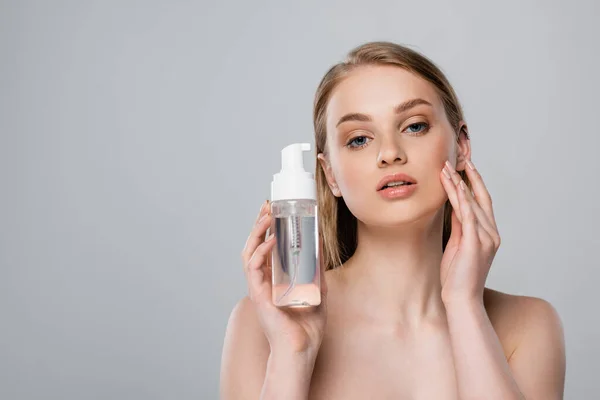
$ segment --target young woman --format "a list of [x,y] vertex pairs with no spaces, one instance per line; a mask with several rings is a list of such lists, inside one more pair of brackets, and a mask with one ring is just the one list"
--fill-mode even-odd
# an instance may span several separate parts
[[559,317],[551,304],[538,298],[510,295],[483,287],[501,241],[490,195],[479,172],[472,162],[468,129],[456,94],[441,71],[424,56],[408,48],[388,42],[370,42],[351,51],[346,61],[329,69],[318,87],[314,105],[314,120],[317,161],[316,170],[322,261],[322,302],[318,307],[306,309],[279,309],[271,303],[271,273],[266,262],[275,240],[263,238],[272,220],[265,202],[241,255],[250,293],[232,310],[225,338],[221,370],[221,398],[225,400],[254,399],[462,399],[562,399],[564,387],[565,355],[563,331]]

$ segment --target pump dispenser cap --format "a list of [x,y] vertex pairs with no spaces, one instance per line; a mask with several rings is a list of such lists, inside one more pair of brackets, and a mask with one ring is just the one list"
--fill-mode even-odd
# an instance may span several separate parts
[[311,199],[316,200],[316,184],[312,173],[305,171],[303,160],[303,151],[310,151],[311,147],[309,143],[295,143],[289,145],[282,149],[281,154],[281,171],[273,175],[273,180],[271,183],[271,201],[287,199]]

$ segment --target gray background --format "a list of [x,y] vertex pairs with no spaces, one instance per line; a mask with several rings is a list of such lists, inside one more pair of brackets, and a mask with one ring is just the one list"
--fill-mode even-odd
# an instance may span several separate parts
[[[354,46],[370,40],[389,40],[406,44],[432,58],[446,72],[463,103],[472,136],[473,158],[490,189],[503,242],[487,284],[500,291],[544,297],[558,309],[565,325],[568,363],[566,399],[599,399],[600,315],[597,309],[599,226],[598,94],[600,89],[598,1],[425,1],[253,2],[118,1],[1,1],[0,14],[0,399],[217,399],[222,340],[230,310],[247,291],[239,256],[261,202],[269,195],[270,180],[279,167],[280,149],[291,142],[313,141],[311,114],[314,91],[324,72]],[[314,152],[304,157],[314,172]]]

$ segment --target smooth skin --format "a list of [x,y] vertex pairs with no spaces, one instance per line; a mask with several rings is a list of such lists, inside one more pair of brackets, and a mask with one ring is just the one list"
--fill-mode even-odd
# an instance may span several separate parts
[[[563,399],[565,358],[563,326],[554,308],[546,301],[532,297],[511,295],[485,288],[486,279],[501,242],[489,192],[471,158],[470,141],[462,131],[457,141],[435,89],[420,77],[394,66],[371,66],[358,68],[335,88],[327,108],[328,155],[317,155],[333,195],[343,198],[358,221],[358,244],[354,255],[340,267],[322,274],[322,304],[310,310],[278,309],[271,304],[270,269],[265,260],[275,240],[263,241],[271,217],[264,208],[259,214],[265,218],[255,224],[241,255],[250,291],[232,311],[226,333],[221,366],[221,399],[504,399]],[[383,200],[375,186],[385,174],[405,172],[417,180],[416,191],[407,199]],[[451,236],[444,252],[441,248],[443,205],[448,198],[453,208]],[[427,101],[398,113],[397,105],[415,99]],[[464,190],[458,171],[466,171],[474,190]]]

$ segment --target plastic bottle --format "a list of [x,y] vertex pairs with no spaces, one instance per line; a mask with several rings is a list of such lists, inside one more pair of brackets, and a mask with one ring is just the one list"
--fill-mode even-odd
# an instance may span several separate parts
[[316,198],[316,186],[313,174],[304,170],[303,151],[310,151],[310,143],[293,143],[281,150],[281,172],[274,174],[271,184],[271,211],[273,219],[270,229],[274,234],[276,243],[271,252],[272,282],[272,296],[273,304],[279,307],[306,307],[319,305],[321,301],[320,288],[320,275],[318,227],[318,214]]

